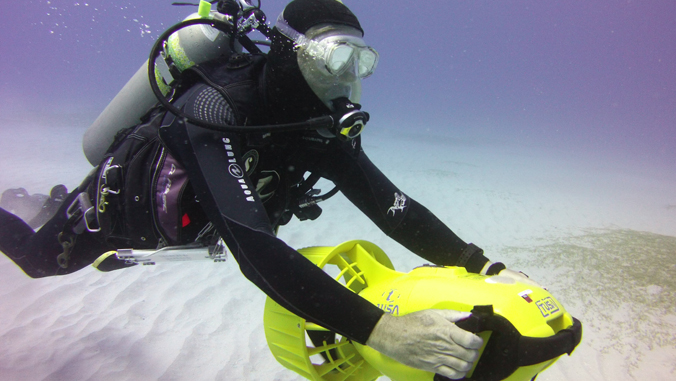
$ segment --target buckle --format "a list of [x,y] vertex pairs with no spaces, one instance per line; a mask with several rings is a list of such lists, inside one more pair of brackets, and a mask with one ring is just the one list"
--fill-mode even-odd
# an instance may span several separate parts
[[100,231],[101,229],[97,216],[96,209],[92,205],[87,192],[81,192],[70,205],[67,209],[66,212],[68,220],[72,225],[73,233],[78,234],[83,233],[85,229],[90,232],[95,233]]

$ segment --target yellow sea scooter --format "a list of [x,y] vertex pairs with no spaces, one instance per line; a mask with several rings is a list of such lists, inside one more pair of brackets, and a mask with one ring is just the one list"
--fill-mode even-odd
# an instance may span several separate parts
[[[364,241],[350,241],[334,247],[312,247],[298,251],[349,288],[388,313],[402,315],[425,309],[448,309],[473,312],[471,317],[455,324],[462,328],[476,333],[484,339],[480,357],[465,380],[531,380],[565,353],[570,354],[581,340],[582,330],[580,322],[571,316],[548,291],[530,286],[502,276],[485,276],[469,273],[462,267],[421,266],[406,274],[395,271],[387,255],[374,244]],[[267,342],[274,356],[282,365],[311,380],[349,380],[359,381],[374,380],[384,375],[395,381],[443,380],[447,378],[403,365],[369,347],[352,342],[293,314],[268,298],[265,305],[264,324]]]

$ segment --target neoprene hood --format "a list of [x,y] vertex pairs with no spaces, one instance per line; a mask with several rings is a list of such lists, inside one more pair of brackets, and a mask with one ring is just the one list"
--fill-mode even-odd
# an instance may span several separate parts
[[[294,43],[282,34],[277,28],[273,28],[271,48],[268,54],[268,64],[266,68],[266,83],[268,100],[277,123],[301,122],[308,119],[329,114],[331,111],[326,105],[314,92],[305,79],[298,65],[297,49]],[[304,33],[314,26],[322,24],[334,24],[352,27],[363,34],[363,30],[356,16],[343,4],[336,0],[293,0],[285,8],[282,14],[288,25],[300,33]]]
[[283,12],[284,18],[290,26],[299,32],[304,33],[308,31],[311,27],[320,24],[337,24],[349,26],[359,30],[363,34],[364,32],[356,16],[343,4],[336,0],[294,0],[288,4]]

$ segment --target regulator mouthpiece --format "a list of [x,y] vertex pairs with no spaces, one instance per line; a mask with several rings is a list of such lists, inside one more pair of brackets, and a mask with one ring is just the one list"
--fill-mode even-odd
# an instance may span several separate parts
[[370,118],[368,113],[360,110],[361,109],[361,105],[353,103],[346,97],[341,97],[332,101],[334,108],[337,112],[334,116],[334,126],[335,134],[340,140],[345,141],[353,139],[360,135],[364,129],[366,124]]

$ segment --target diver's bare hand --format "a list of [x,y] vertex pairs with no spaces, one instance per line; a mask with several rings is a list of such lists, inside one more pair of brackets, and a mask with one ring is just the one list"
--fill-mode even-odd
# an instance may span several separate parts
[[479,355],[478,349],[482,346],[483,340],[479,337],[458,327],[453,323],[469,317],[470,313],[447,310],[430,310],[420,311],[397,317],[385,313],[373,330],[366,344],[382,353],[403,364],[419,369],[439,374],[452,379],[462,379],[472,367]]

